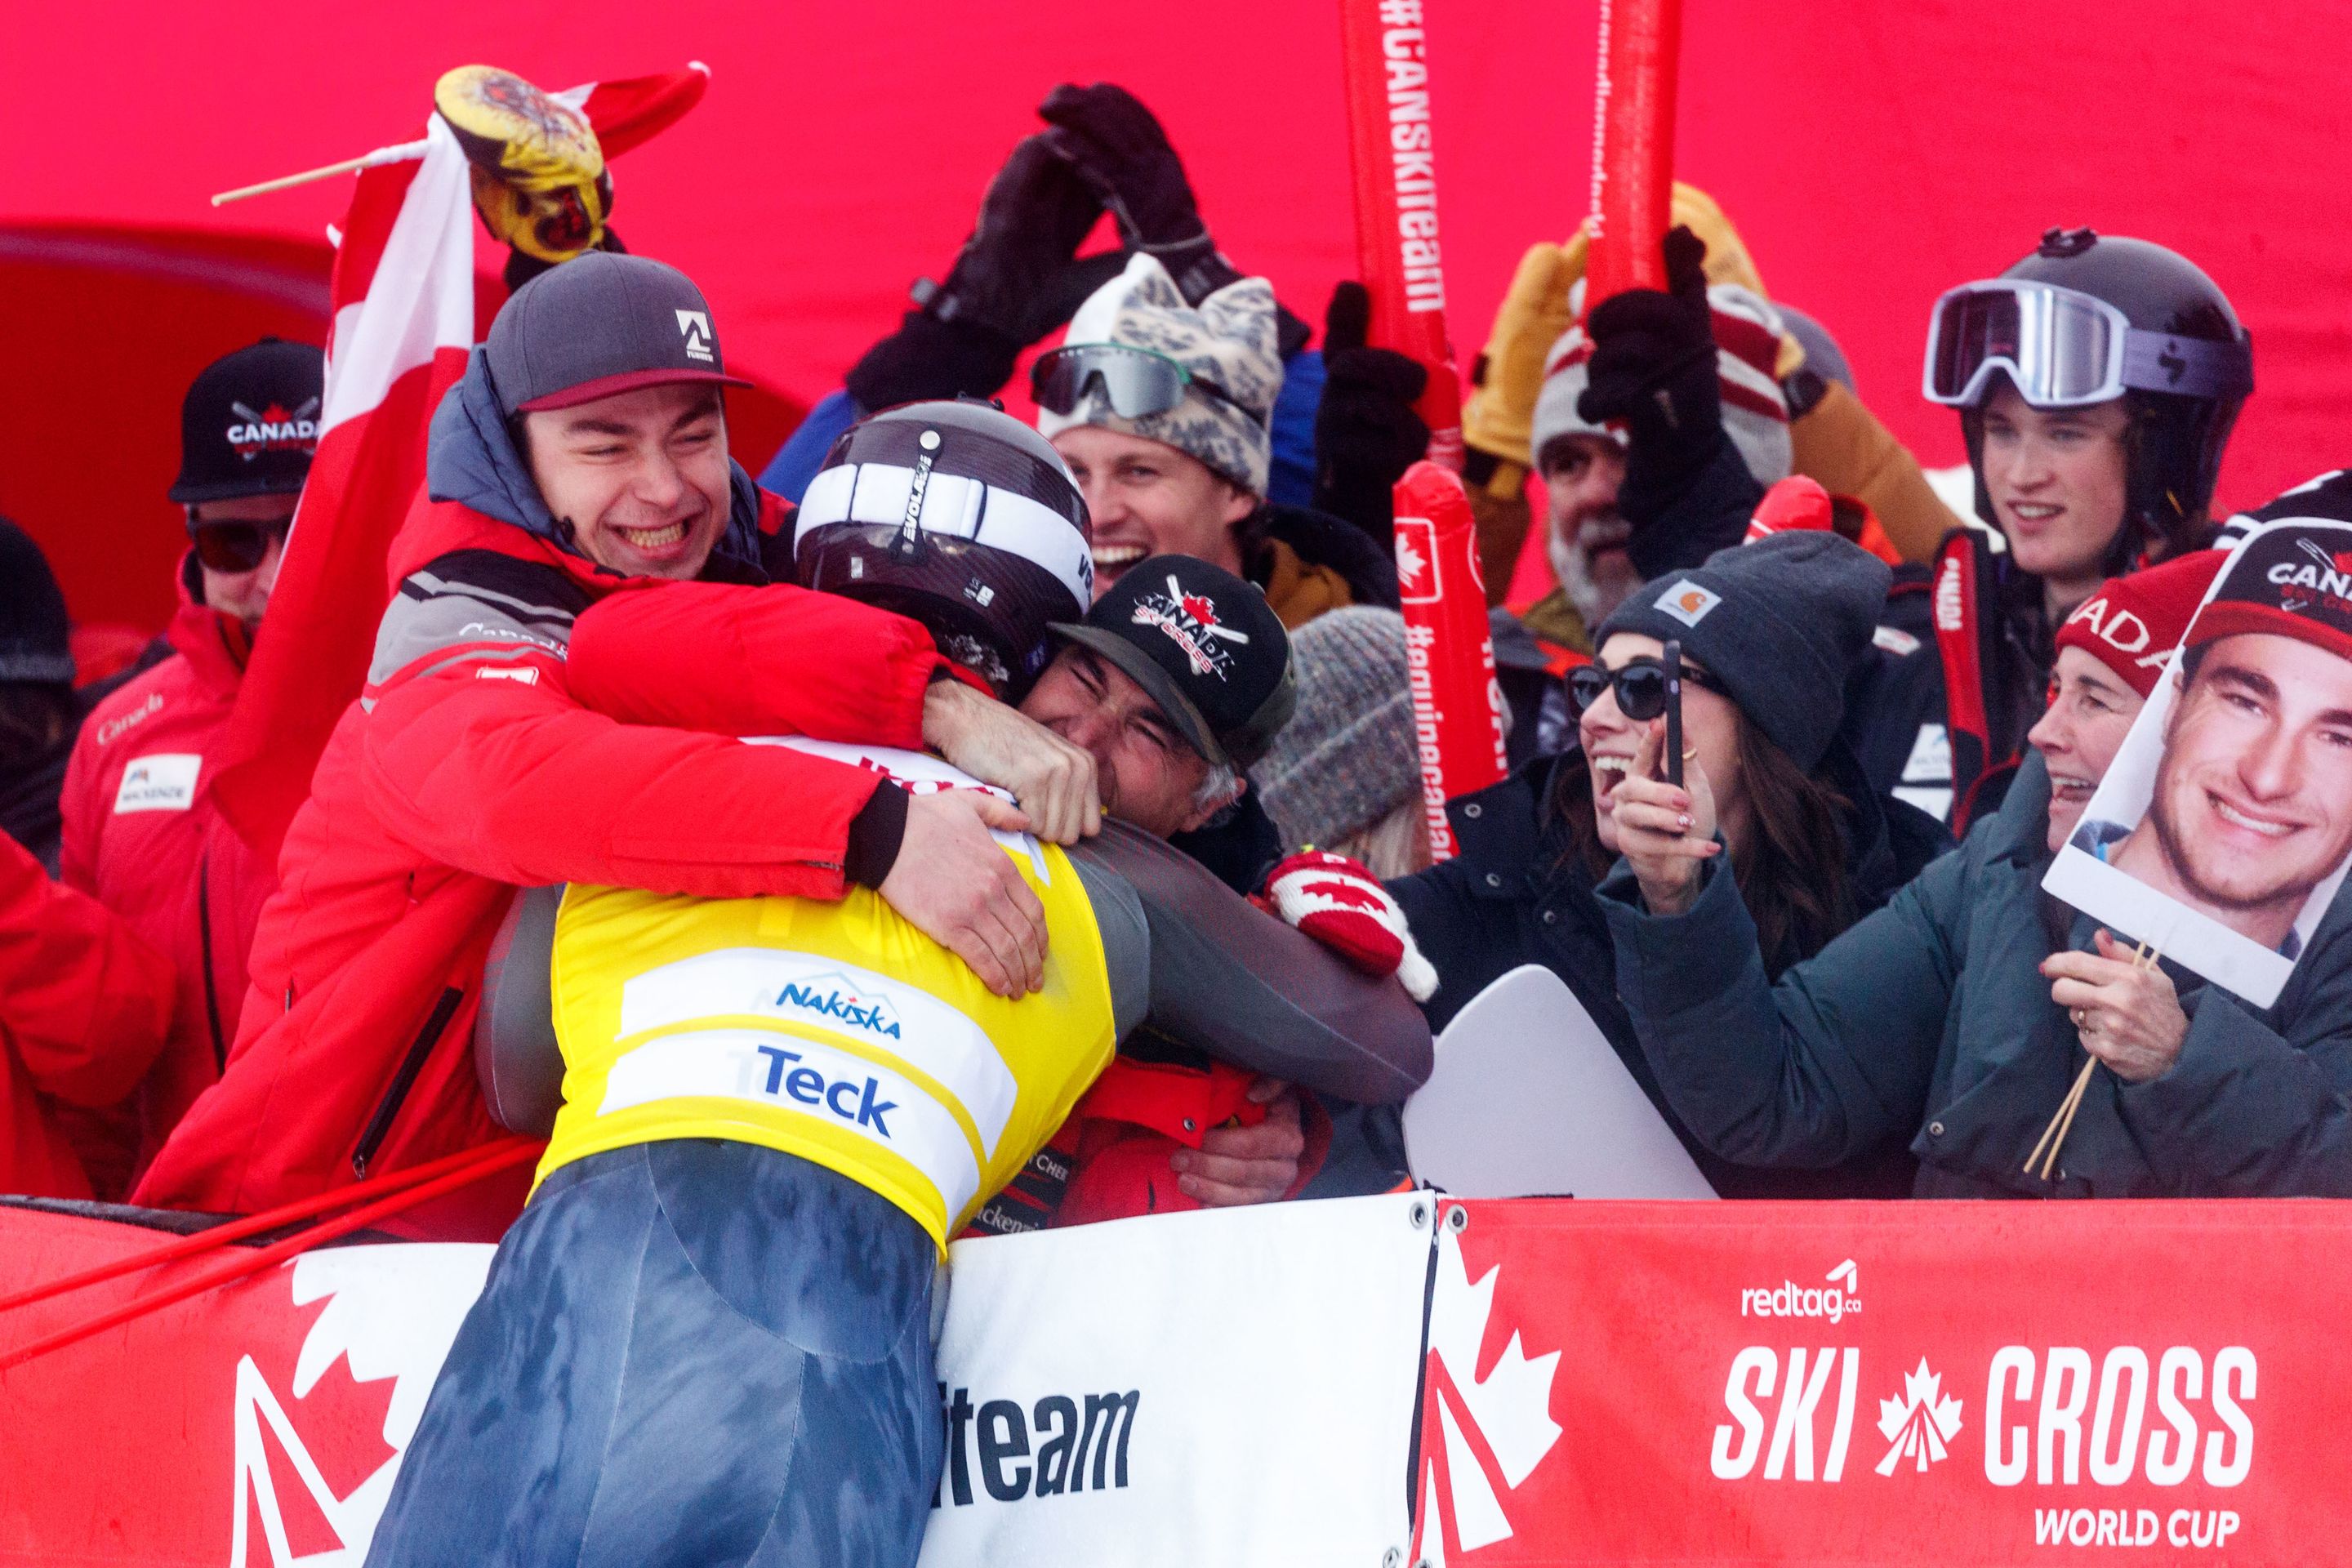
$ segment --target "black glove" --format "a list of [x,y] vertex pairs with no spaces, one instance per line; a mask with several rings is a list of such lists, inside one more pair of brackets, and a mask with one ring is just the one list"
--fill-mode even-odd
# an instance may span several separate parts
[[1685,226],[1677,226],[1665,237],[1662,247],[1670,291],[1629,289],[1593,308],[1586,327],[1593,345],[1587,388],[1579,398],[1578,413],[1589,422],[1622,421],[1628,429],[1629,447],[1617,510],[1636,526],[1662,513],[1699,479],[1726,438],[1721,427],[1717,363],[1704,271],[1705,244]]
[[[1210,295],[1245,276],[1218,250],[1206,227],[1181,160],[1151,111],[1124,89],[1108,82],[1082,88],[1067,83],[1055,88],[1038,110],[1051,128],[1043,135],[1068,161],[1117,220],[1125,245],[1150,253],[1164,266],[1188,303],[1197,308]],[[1278,350],[1286,359],[1304,348],[1312,328],[1276,301]]]
[[[1082,88],[1067,82],[1052,89],[1037,112],[1052,127],[1043,136],[1078,174],[1116,218],[1125,242],[1160,259],[1192,305],[1241,275],[1218,257],[1181,161],[1151,111],[1124,89],[1108,82]],[[1213,280],[1188,276],[1203,268],[1223,275]]]
[[1091,291],[1118,273],[1125,259],[1115,251],[1078,261],[1075,253],[1101,214],[1100,201],[1069,163],[1051,149],[1042,133],[1022,141],[990,184],[976,221],[946,280],[903,319],[899,330],[870,349],[846,378],[850,395],[869,410],[922,398],[992,395],[1007,381],[1020,351],[1065,323]]
[[1370,294],[1361,283],[1348,279],[1336,286],[1327,313],[1323,351],[1327,378],[1315,422],[1315,508],[1353,522],[1386,549],[1393,537],[1392,487],[1409,466],[1424,455],[1431,432],[1412,406],[1428,384],[1427,368],[1402,353],[1365,346],[1370,310]]

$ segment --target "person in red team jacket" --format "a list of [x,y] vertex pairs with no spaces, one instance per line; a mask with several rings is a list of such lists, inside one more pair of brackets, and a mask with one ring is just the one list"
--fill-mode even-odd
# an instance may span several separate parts
[[[485,956],[519,887],[573,880],[719,898],[768,894],[831,899],[866,884],[1008,996],[1041,983],[1044,912],[986,829],[1008,825],[1068,842],[1099,825],[1091,758],[966,684],[921,626],[880,609],[769,581],[760,563],[786,513],[728,457],[723,364],[710,308],[685,275],[649,258],[597,252],[552,269],[516,291],[433,420],[426,489],[393,547],[394,592],[364,691],[338,723],[280,856],[284,885],[264,911],[251,957],[252,985],[226,1073],[184,1120],[134,1194],[142,1205],[246,1213],[440,1157],[499,1136],[477,1088],[470,1047]],[[870,771],[733,737],[788,733],[934,750],[1026,802],[1026,814],[972,791],[914,796]],[[418,1234],[494,1238],[520,1209],[526,1173],[408,1216]]]
[[198,1095],[218,1078],[236,1036],[247,983],[246,962],[261,909],[276,884],[275,868],[246,844],[213,803],[211,762],[226,725],[278,571],[279,560],[316,443],[324,372],[320,350],[309,345],[268,339],[216,360],[197,375],[183,403],[182,466],[168,498],[185,508],[191,546],[180,563],[181,606],[166,633],[172,654],[113,690],[86,718],[70,756],[62,797],[61,879],[99,900],[173,963],[177,982],[169,1040],[150,1071],[118,1104],[68,1117],[67,1125],[100,1197],[120,1198]]
[[173,1010],[173,981],[171,963],[94,900],[52,882],[38,861],[12,839],[0,835],[0,1193],[84,1199],[92,1195],[79,1158],[53,1115],[59,1103],[88,1108],[110,1104],[127,1093],[163,1047]]

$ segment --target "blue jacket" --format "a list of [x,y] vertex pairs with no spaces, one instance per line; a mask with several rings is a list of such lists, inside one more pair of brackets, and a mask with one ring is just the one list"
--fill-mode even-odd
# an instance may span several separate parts
[[1644,912],[1631,872],[1621,866],[1599,891],[1615,942],[1619,989],[1657,1079],[1684,1121],[1721,1157],[1797,1169],[1833,1164],[1900,1132],[1920,1162],[1915,1194],[1922,1197],[2280,1195],[2352,1193],[2352,899],[2337,900],[2273,1008],[2262,1011],[2167,963],[2191,1024],[2180,1058],[2168,1074],[2137,1086],[2095,1072],[2049,1183],[2022,1168],[2085,1058],[2065,1012],[2054,1005],[2038,965],[2060,943],[2089,950],[2095,923],[2042,895],[2048,778],[2032,753],[2000,810],[1883,908],[1771,984],[1757,957],[1754,928],[1731,880],[1703,867],[1703,889],[1687,913],[1663,919]]

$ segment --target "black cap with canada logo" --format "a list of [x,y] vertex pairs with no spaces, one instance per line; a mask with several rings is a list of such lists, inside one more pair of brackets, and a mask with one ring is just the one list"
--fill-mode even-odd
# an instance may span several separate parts
[[751,383],[726,374],[711,312],[700,290],[682,271],[645,256],[593,251],[556,266],[518,289],[499,310],[484,345],[488,373],[500,406],[509,416],[568,407],[645,386],[697,382],[748,387]]
[[1262,758],[1297,705],[1287,631],[1258,587],[1214,564],[1188,556],[1164,553],[1130,565],[1095,602],[1082,623],[1055,625],[1054,635],[1088,648],[1139,684],[1202,757],[1213,764],[1245,769]]
[[182,465],[167,496],[172,502],[185,505],[261,495],[297,494],[303,489],[320,434],[325,360],[319,347],[268,337],[210,363],[194,380],[182,405]]

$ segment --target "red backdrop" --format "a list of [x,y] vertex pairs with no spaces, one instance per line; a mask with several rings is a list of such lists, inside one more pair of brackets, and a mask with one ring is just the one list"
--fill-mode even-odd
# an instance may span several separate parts
[[[988,176],[1056,79],[1115,78],[1139,91],[1170,123],[1224,247],[1312,319],[1353,257],[1334,4],[1111,7],[1045,0],[1023,5],[754,6],[696,0],[327,7],[228,25],[205,8],[132,0],[110,8],[34,7],[16,19],[0,68],[0,143],[12,149],[0,225],[57,219],[286,237],[310,251],[349,193],[343,181],[213,212],[206,194],[416,135],[437,72],[470,59],[503,64],[551,87],[708,60],[715,84],[687,121],[619,163],[616,225],[633,246],[688,268],[715,299],[731,357],[796,402],[821,396],[899,308],[912,279],[945,268]],[[1916,395],[1926,307],[1942,287],[2004,267],[2050,223],[2088,224],[2180,247],[2228,289],[2255,332],[2259,387],[2231,452],[2221,500],[2246,503],[2346,459],[2347,256],[2352,147],[2333,123],[2352,42],[2323,0],[2091,0],[2068,7],[1867,4],[1797,9],[1685,0],[1679,172],[1717,195],[1742,229],[1771,289],[1822,318],[1844,342],[1864,396],[1931,465],[1959,460],[1955,423]],[[285,304],[203,302],[121,321],[101,286],[0,275],[0,500],[57,552],[82,616],[161,617],[172,402],[194,366],[278,320]],[[1466,366],[1525,244],[1570,230],[1587,193],[1594,19],[1591,0],[1432,5],[1430,47],[1451,323]]]

